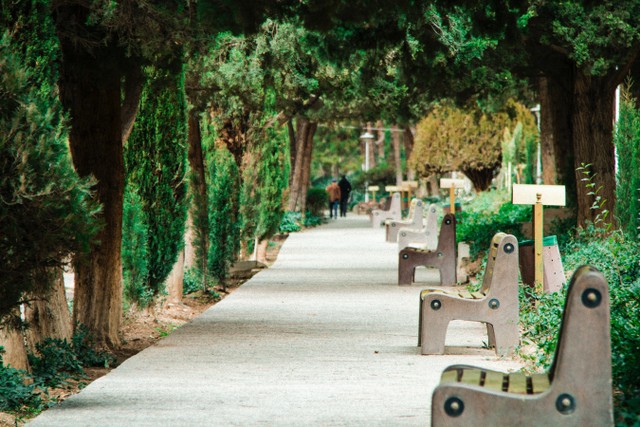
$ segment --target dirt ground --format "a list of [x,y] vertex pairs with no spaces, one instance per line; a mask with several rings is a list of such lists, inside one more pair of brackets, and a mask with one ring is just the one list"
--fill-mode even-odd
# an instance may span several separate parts
[[[172,331],[188,322],[231,293],[251,277],[245,274],[241,279],[231,278],[227,283],[226,293],[221,287],[214,288],[220,297],[214,298],[208,294],[198,293],[186,295],[180,303],[171,303],[164,301],[160,301],[150,308],[139,311],[130,311],[125,314],[122,330],[123,346],[114,353],[117,360],[115,366],[155,343]],[[113,367],[107,368],[85,368],[85,377],[78,380],[68,380],[64,387],[49,390],[46,400],[52,402],[61,401],[72,395],[77,393],[93,381],[108,373]],[[276,235],[271,240],[266,253],[266,265],[270,266],[275,262],[281,246],[286,239],[287,235]],[[29,420],[14,415],[0,412],[0,427],[20,426]],[[254,269],[253,274],[259,271]]]

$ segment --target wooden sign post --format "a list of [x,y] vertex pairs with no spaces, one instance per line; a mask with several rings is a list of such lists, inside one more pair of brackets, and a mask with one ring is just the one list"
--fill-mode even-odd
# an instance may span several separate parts
[[410,203],[412,195],[418,187],[418,181],[402,181],[402,191],[407,193],[407,202],[406,207],[408,207]]
[[566,195],[565,186],[559,185],[544,185],[514,184],[512,191],[512,203],[533,205],[533,213],[532,220],[534,239],[535,276],[534,280],[536,292],[543,293],[544,268],[543,261],[543,232],[544,226],[543,209],[543,205],[565,206],[566,202]]
[[440,178],[440,188],[449,188],[450,209],[450,213],[455,214],[455,188],[464,188],[464,179]]
[[368,191],[371,192],[372,192],[372,197],[374,202],[376,202],[376,192],[379,191],[379,186],[368,186]]

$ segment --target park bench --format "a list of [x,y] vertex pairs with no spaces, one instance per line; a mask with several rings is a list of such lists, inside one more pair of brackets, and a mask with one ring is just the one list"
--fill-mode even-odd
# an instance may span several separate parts
[[414,198],[411,202],[407,220],[385,220],[386,236],[386,242],[397,242],[400,228],[407,228],[413,230],[418,230],[423,228],[424,215],[423,212],[424,202],[419,199]]
[[427,213],[424,228],[418,230],[411,228],[400,228],[398,232],[398,252],[407,247],[411,247],[420,249],[433,250],[437,249],[438,239],[438,223],[437,225],[439,207],[435,204],[431,204],[427,209]]
[[415,280],[415,267],[422,266],[440,269],[440,285],[455,285],[456,281],[456,221],[455,216],[451,214],[446,214],[442,221],[436,250],[432,251],[425,249],[410,248],[410,247],[402,249],[399,254],[398,279],[398,285],[411,285]]
[[576,271],[569,285],[553,364],[548,372],[540,374],[504,373],[475,367],[460,365],[446,368],[432,396],[431,418],[433,427],[454,426],[558,426],[600,427],[613,425],[613,413],[611,371],[610,314],[608,285],[601,273],[590,266],[583,266]]
[[401,197],[400,193],[394,193],[392,194],[388,209],[384,210],[380,209],[373,209],[371,212],[371,219],[373,228],[378,228],[382,226],[386,220],[401,220]]
[[443,354],[445,349],[445,338],[449,322],[453,320],[475,321],[485,323],[487,330],[489,345],[495,347],[497,355],[506,355],[512,353],[519,341],[518,321],[519,317],[518,282],[518,243],[514,236],[499,232],[493,237],[481,288],[477,293],[464,290],[446,290],[431,288],[423,290],[420,295],[419,330],[419,344],[422,354]]

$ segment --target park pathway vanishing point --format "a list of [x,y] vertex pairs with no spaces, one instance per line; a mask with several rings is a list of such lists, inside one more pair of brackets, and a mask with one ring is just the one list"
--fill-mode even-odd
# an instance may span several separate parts
[[498,359],[493,351],[481,348],[486,338],[485,328],[478,324],[455,322],[450,325],[447,340],[447,356],[420,356],[417,344],[418,318],[418,294],[429,278],[435,284],[438,274],[424,269],[418,277],[424,284],[404,287],[397,286],[397,250],[395,244],[386,243],[383,229],[371,229],[367,217],[349,216],[311,230],[290,235],[272,267],[259,273],[222,301],[185,326],[130,359],[74,396],[37,417],[29,426],[362,426],[429,426],[431,395],[442,370],[452,363],[472,364],[499,370],[516,370],[520,365],[509,359]]

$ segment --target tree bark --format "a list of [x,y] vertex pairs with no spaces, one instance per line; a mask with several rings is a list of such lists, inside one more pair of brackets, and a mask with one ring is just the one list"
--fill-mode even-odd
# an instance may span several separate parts
[[595,191],[605,202],[603,208],[610,211],[607,222],[614,222],[613,211],[616,202],[615,193],[616,186],[615,177],[615,163],[613,137],[614,95],[615,87],[611,83],[611,78],[589,76],[578,70],[575,77],[574,86],[574,108],[572,117],[573,135],[573,147],[575,155],[574,170],[584,164],[591,164],[590,168],[592,180],[596,187],[588,188],[581,180],[584,176],[581,171],[575,170],[575,176],[577,184],[577,204],[578,226],[584,226],[589,221],[594,221],[597,215],[602,213],[602,209],[591,209],[595,196],[588,195],[589,191]]
[[392,136],[394,161],[396,174],[396,185],[398,186],[402,185],[403,177],[402,167],[401,163],[401,159],[400,142],[401,136],[397,125],[394,125],[392,129]]
[[309,123],[305,138],[303,158],[302,169],[301,197],[299,201],[300,209],[304,215],[306,212],[306,196],[310,186],[311,163],[313,150],[313,140],[317,127],[317,123]]
[[[206,290],[207,284],[207,257],[209,245],[209,234],[208,229],[200,230],[195,230],[199,223],[204,221],[194,221],[195,217],[206,215],[207,211],[207,202],[208,198],[206,181],[204,155],[202,149],[202,138],[200,126],[200,113],[194,109],[190,109],[188,119],[188,142],[189,146],[187,155],[190,167],[191,175],[190,183],[193,196],[192,205],[188,212],[187,231],[185,238],[185,266],[191,266],[197,263],[199,269],[203,275],[203,285]],[[202,247],[197,250],[195,248],[194,242],[197,237]]]
[[380,120],[376,122],[376,126],[379,130],[377,131],[378,137],[375,143],[377,147],[378,155],[378,162],[380,163],[385,157],[385,133],[382,129],[384,125],[382,121]]
[[462,171],[471,181],[473,185],[476,192],[480,192],[485,191],[490,188],[494,175],[494,169],[463,169]]
[[121,112],[122,132],[122,144],[124,145],[132,131],[139,108],[140,100],[144,84],[144,75],[140,67],[135,66],[127,70],[123,87],[124,99]]
[[[412,152],[414,144],[414,130],[409,126],[405,126],[404,131],[404,136],[403,140],[405,149],[405,153],[407,161],[410,159]],[[416,172],[414,168],[408,168],[407,173],[407,180],[411,181],[415,180]]]
[[55,338],[71,340],[73,327],[65,293],[63,270],[57,267],[52,273],[53,281],[52,285],[47,292],[25,306],[25,317],[26,321],[29,326],[25,332],[25,336],[28,348],[31,352],[35,352],[35,345],[47,338]]
[[166,287],[168,295],[168,302],[174,303],[178,303],[182,300],[184,276],[185,258],[185,253],[183,249],[178,255],[178,258],[166,280]]
[[311,122],[305,117],[301,116],[297,118],[295,137],[295,150],[296,154],[295,159],[291,166],[291,181],[288,206],[288,211],[296,211],[299,204],[299,200],[301,196],[303,176],[303,164],[305,147],[307,140],[306,136]]
[[[369,145],[369,170],[373,169],[376,165],[375,146],[375,141],[368,141]],[[373,135],[373,131],[372,129],[373,127],[371,122],[367,122],[367,132]],[[368,142],[364,142],[365,145]],[[365,152],[366,154],[366,150],[365,148]]]
[[[30,372],[31,370],[28,362],[26,349],[24,342],[22,331],[11,323],[5,323],[0,329],[0,346],[4,347],[5,352],[2,356],[4,366],[10,366],[16,369],[24,370]],[[13,314],[15,316],[19,316],[19,311],[16,309]]]
[[74,259],[74,267],[76,274],[73,321],[84,324],[93,335],[98,346],[114,348],[120,345],[119,331],[122,315],[121,247],[124,176],[121,112],[121,71],[118,65],[122,57],[120,49],[109,45],[97,47],[90,53],[83,51],[70,40],[61,37],[62,61],[60,77],[61,100],[71,116],[70,144],[74,165],[80,176],[94,176],[96,180],[96,194],[102,205],[101,217],[103,224],[89,255]]

